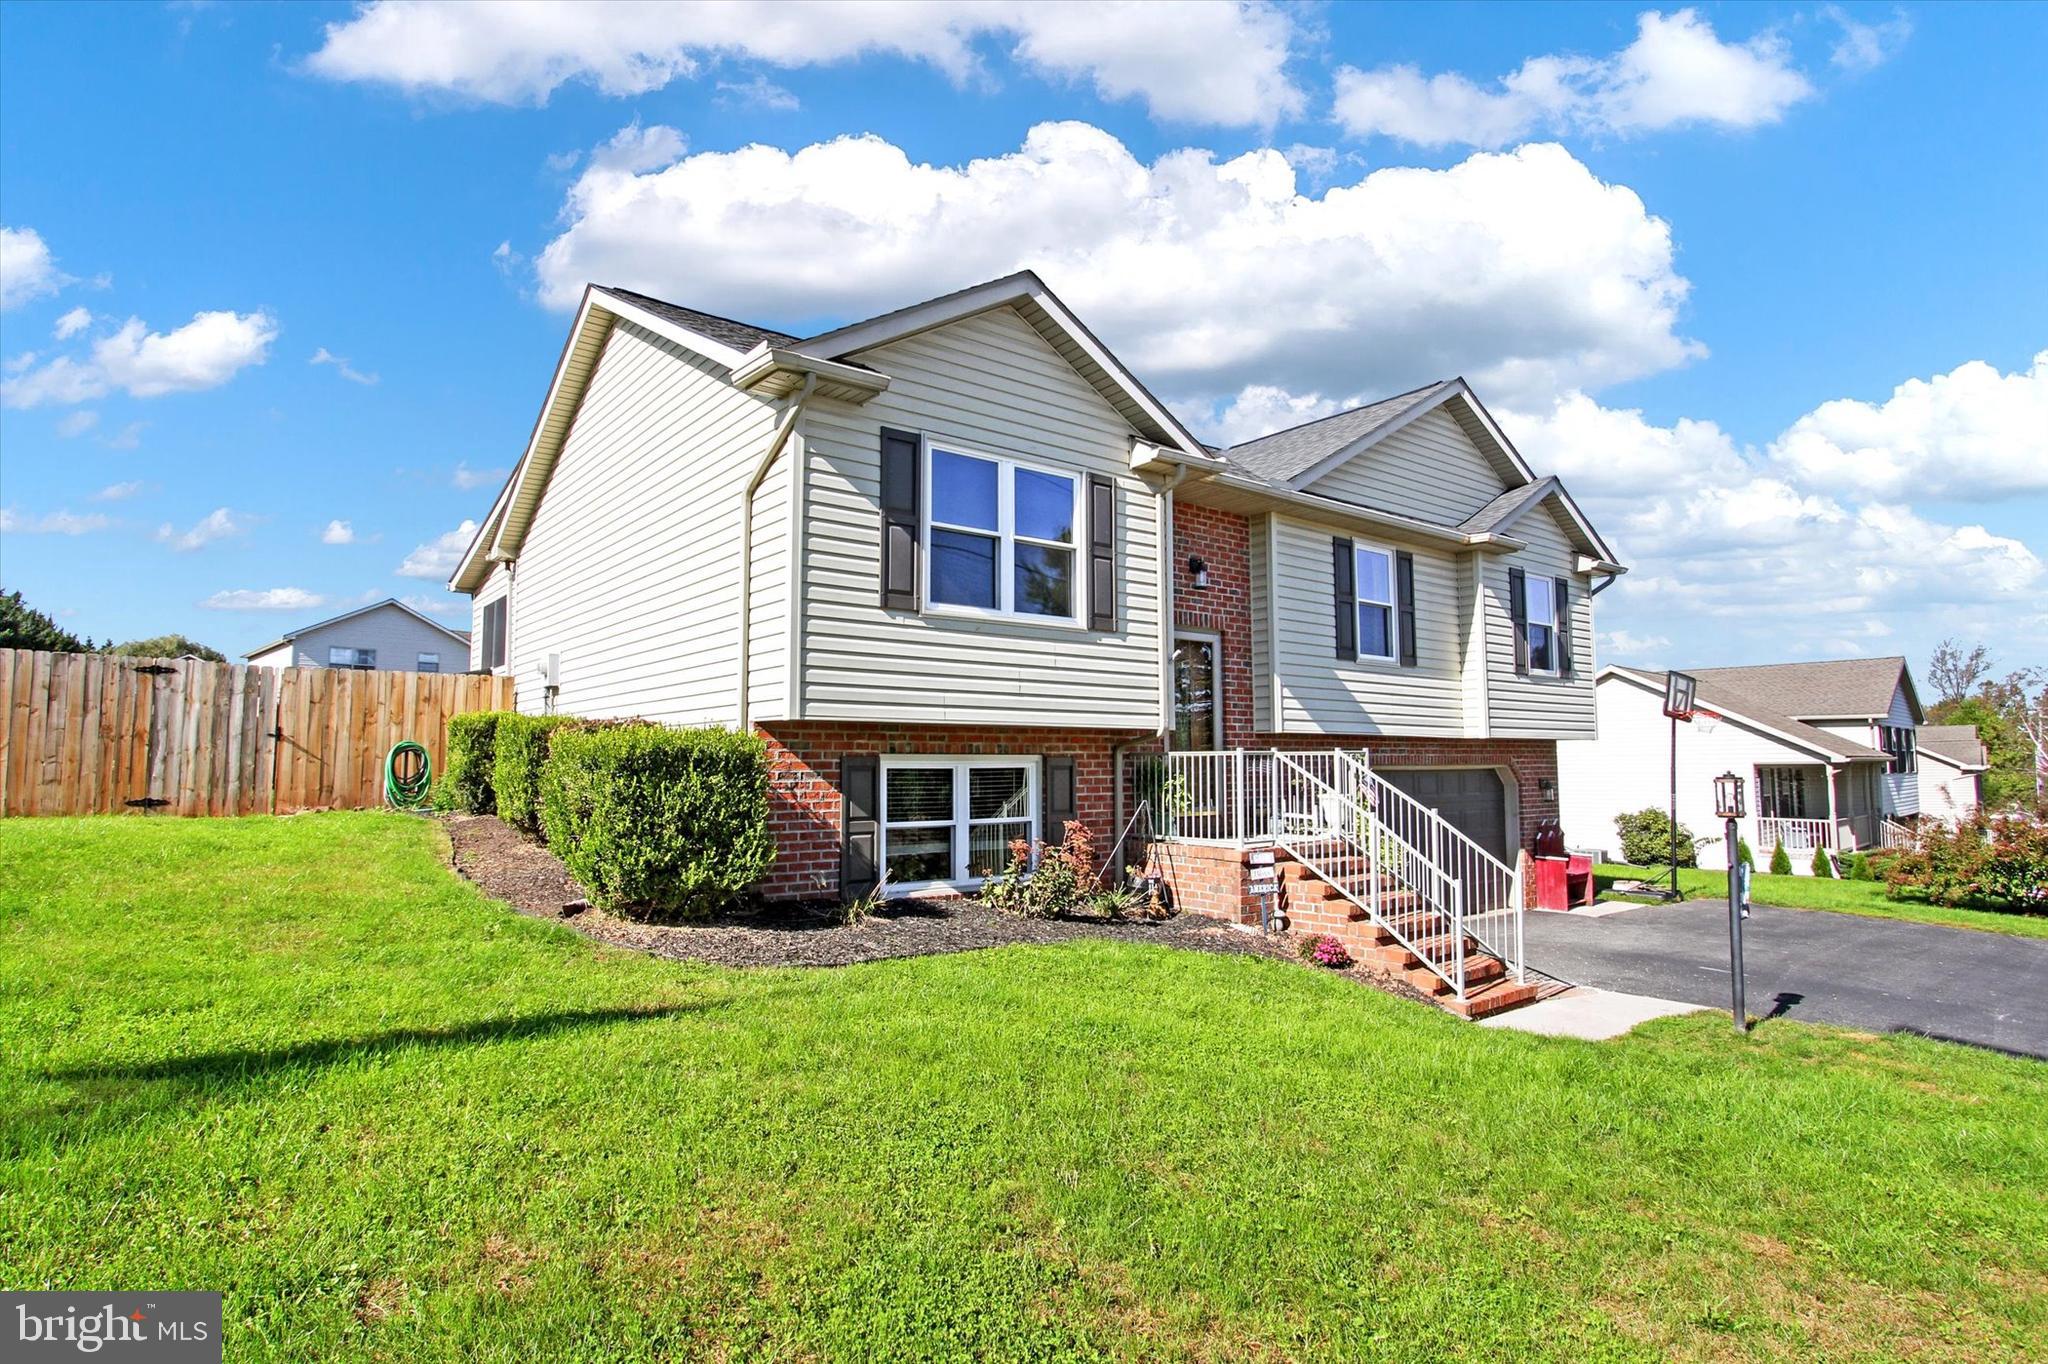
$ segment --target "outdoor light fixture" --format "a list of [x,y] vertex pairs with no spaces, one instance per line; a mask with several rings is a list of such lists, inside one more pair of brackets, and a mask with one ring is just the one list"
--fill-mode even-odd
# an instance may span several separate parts
[[1537,786],[1540,794],[1546,796],[1554,796],[1556,789],[1556,781],[1547,777],[1538,778]]
[[1191,577],[1193,589],[1209,588],[1208,567],[1205,560],[1198,556],[1191,556],[1187,562],[1187,569]]
[[1744,779],[1731,771],[1714,780],[1716,815],[1725,820],[1737,820],[1745,817],[1746,812],[1744,797]]
[[1745,816],[1744,779],[1730,771],[1713,780],[1716,814],[1725,821],[1725,842],[1728,864],[1729,935],[1731,959],[1732,1017],[1738,1031],[1747,1032],[1742,927],[1746,899],[1748,868],[1743,865],[1739,856],[1739,820]]

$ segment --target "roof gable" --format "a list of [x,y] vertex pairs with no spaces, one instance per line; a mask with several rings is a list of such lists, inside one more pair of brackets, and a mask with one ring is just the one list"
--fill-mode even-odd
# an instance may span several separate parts
[[1504,488],[1535,482],[1534,474],[1462,378],[1454,378],[1253,440],[1225,450],[1225,458],[1241,468],[1296,489],[1308,486],[1428,413],[1443,408],[1492,467]]
[[[1701,677],[1696,693],[1699,709],[1740,722],[1824,759],[1840,761],[1888,761],[1885,753],[1805,723],[1717,687]],[[1664,695],[1667,673],[1609,665],[1601,670],[1597,682],[1617,679],[1660,696]]]
[[277,639],[246,653],[243,657],[252,658],[283,646],[307,634],[369,614],[387,609],[395,609],[440,632],[467,649],[470,641],[467,633],[442,624],[396,598],[387,598],[281,634]]
[[1704,684],[1710,683],[1725,693],[1747,697],[1756,705],[1804,720],[1855,719],[1881,720],[1889,716],[1896,696],[1903,691],[1915,723],[1924,718],[1905,658],[1898,656],[1688,670]]

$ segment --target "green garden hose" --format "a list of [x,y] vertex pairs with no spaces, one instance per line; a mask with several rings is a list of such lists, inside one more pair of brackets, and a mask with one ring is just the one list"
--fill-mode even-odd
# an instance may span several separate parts
[[428,798],[431,782],[431,761],[426,749],[419,743],[407,740],[395,744],[388,752],[385,769],[385,792],[388,803],[397,809],[409,809],[421,807]]

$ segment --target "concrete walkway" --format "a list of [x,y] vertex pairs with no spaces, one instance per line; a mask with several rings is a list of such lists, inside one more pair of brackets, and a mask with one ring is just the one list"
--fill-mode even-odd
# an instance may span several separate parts
[[[2048,940],[1820,911],[1756,907],[1744,925],[1748,1012],[1754,1017],[1789,1017],[1880,1032],[1909,1032],[2048,1059]],[[1525,945],[1531,968],[1576,984],[1726,1010],[1731,1002],[1726,906],[1724,901],[1697,900],[1596,917],[1532,912],[1525,919]]]
[[1702,1005],[1580,986],[1559,993],[1529,1005],[1478,1021],[1480,1026],[1524,1031],[1543,1035],[1605,1041],[1625,1034],[1640,1024],[1652,1019],[1699,1011]]

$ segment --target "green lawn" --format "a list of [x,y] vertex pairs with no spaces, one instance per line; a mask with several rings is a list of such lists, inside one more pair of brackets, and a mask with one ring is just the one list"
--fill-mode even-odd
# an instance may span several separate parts
[[[1938,906],[1921,899],[1888,899],[1883,883],[1811,877],[1754,874],[1751,893],[1753,904],[1790,908],[1815,909],[1941,925],[1971,928],[2021,937],[2048,938],[2048,914],[2011,912]],[[1680,889],[1686,898],[1727,898],[1726,872],[1679,868]],[[1596,889],[1603,894],[1618,880],[1650,880],[1669,885],[1669,868],[1645,868],[1616,864],[1595,864]]]
[[1716,1015],[1662,1020],[1617,1043],[1589,1044],[1483,1029],[1288,962],[1092,942],[810,971],[722,972],[610,950],[490,903],[445,871],[438,828],[410,816],[338,814],[231,822],[142,818],[0,821],[0,1281],[9,1286],[224,1288],[229,1358],[437,1360],[844,1359],[2021,1359],[2048,1334],[2048,1065],[1960,1047],[1770,1023],[1745,1040]]

